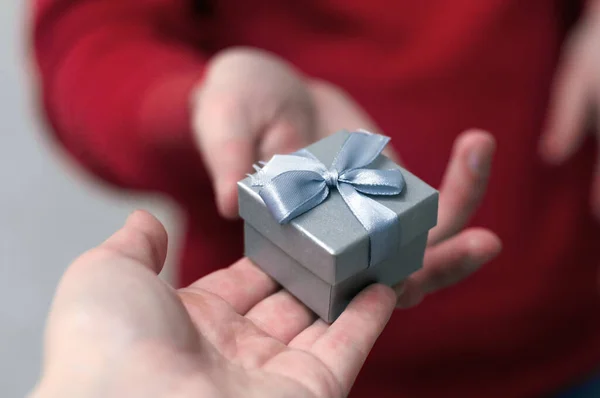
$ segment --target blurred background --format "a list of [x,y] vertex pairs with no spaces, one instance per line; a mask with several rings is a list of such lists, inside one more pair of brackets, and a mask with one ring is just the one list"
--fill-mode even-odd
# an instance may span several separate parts
[[[474,124],[498,133],[499,147],[494,168],[504,170],[490,187],[486,204],[478,214],[477,224],[498,228],[507,249],[488,273],[481,273],[460,291],[449,291],[425,308],[426,314],[395,319],[394,334],[387,334],[369,366],[361,388],[372,393],[371,383],[386,391],[395,391],[402,382],[415,391],[475,391],[516,391],[535,387],[553,389],[567,381],[580,383],[564,369],[588,369],[598,354],[584,346],[597,343],[597,289],[590,281],[596,277],[597,249],[580,242],[598,237],[600,232],[589,218],[588,207],[576,206],[588,189],[580,173],[590,170],[593,153],[554,174],[532,160],[538,125],[545,116],[545,98],[565,28],[572,25],[568,11],[581,1],[543,2],[463,2],[448,2],[437,12],[411,1],[397,2],[416,14],[398,13],[398,26],[385,7],[381,17],[386,21],[379,26],[375,10],[364,17],[369,24],[355,23],[352,4],[338,16],[335,7],[317,5],[297,19],[290,2],[263,2],[281,5],[280,13],[248,2],[230,15],[223,11],[223,36],[203,47],[204,38],[220,32],[195,24],[210,15],[210,2],[197,0],[191,19],[175,5],[164,21],[174,21],[161,39],[185,37],[185,48],[199,43],[192,54],[231,43],[246,43],[292,55],[299,69],[349,89],[372,113],[384,131],[407,130],[395,133],[402,142],[402,159],[428,182],[439,179],[456,133]],[[26,8],[31,1],[2,0],[0,8],[0,316],[0,398],[26,396],[39,376],[44,321],[62,271],[81,253],[99,243],[120,227],[129,213],[143,207],[162,220],[170,233],[170,255],[163,278],[174,280],[173,260],[178,256],[181,216],[170,204],[156,197],[136,197],[109,188],[71,163],[64,149],[52,142],[33,103],[35,75],[28,56]],[[213,211],[210,221],[201,211],[190,212],[190,236],[189,269],[200,271],[195,260],[227,247],[221,259],[238,252],[226,226]],[[266,21],[284,29],[289,20],[270,21],[270,11],[295,21],[288,31],[298,35],[298,50],[271,39]],[[148,15],[159,15],[178,1],[104,1],[82,3],[119,8],[123,3],[152,6]],[[573,68],[577,91],[584,99],[590,75]],[[584,50],[593,51],[600,37],[600,29],[584,29],[586,40]],[[143,98],[158,107],[176,83]],[[210,235],[199,225],[217,220],[224,229]],[[430,345],[440,347],[440,358],[429,364]],[[580,318],[588,327],[584,334],[570,325]],[[389,366],[392,355],[403,356],[396,371]],[[188,34],[176,16],[199,29]],[[485,331],[498,337],[484,336],[477,325],[500,325]],[[404,319],[413,319],[422,331],[404,327]],[[599,397],[596,377],[587,396]],[[336,113],[320,106],[336,126]],[[452,369],[439,365],[461,360],[461,365]],[[547,368],[547,387],[537,378]],[[138,67],[135,50],[127,65]],[[567,96],[564,104],[586,105]],[[398,44],[389,38],[395,34],[391,27],[398,27]],[[591,62],[583,51],[575,61]],[[585,263],[573,272],[572,259]],[[473,383],[473,374],[484,375],[479,383]],[[251,37],[255,24],[261,25],[256,37]],[[351,106],[341,106],[353,115],[358,112]],[[244,25],[230,31],[226,23]],[[72,19],[86,28],[87,19]],[[509,298],[502,283],[511,283]],[[74,94],[62,104],[79,101]],[[343,10],[350,2],[334,2]],[[449,307],[452,316],[438,316]],[[368,65],[379,64],[386,67],[380,71]],[[415,57],[404,65],[405,55]],[[464,361],[463,353],[474,356]],[[204,191],[192,192],[200,198]]]
[[[82,252],[102,241],[121,225],[129,213],[138,207],[148,209],[165,223],[170,234],[171,256],[177,251],[178,215],[169,204],[157,198],[128,197],[103,188],[68,162],[42,131],[44,127],[35,111],[30,74],[32,69],[28,61],[25,31],[25,2],[11,0],[2,2],[0,9],[0,317],[0,397],[22,397],[31,389],[38,377],[43,327],[55,287],[66,266]],[[172,279],[172,272],[168,266],[163,275],[168,279]]]

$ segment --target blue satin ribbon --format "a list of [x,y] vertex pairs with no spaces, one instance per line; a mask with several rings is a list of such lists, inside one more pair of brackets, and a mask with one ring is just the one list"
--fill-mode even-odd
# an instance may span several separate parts
[[270,212],[279,224],[284,224],[322,203],[328,197],[330,188],[336,188],[351,211],[368,233],[370,238],[369,264],[374,265],[387,258],[397,246],[399,238],[398,218],[396,213],[365,195],[396,195],[401,193],[405,184],[401,171],[397,169],[389,170],[366,169],[380,154],[391,138],[364,132],[350,133],[329,169],[305,149],[289,155],[276,155],[262,168],[255,166],[257,173],[251,176],[253,186],[261,187],[259,194]]

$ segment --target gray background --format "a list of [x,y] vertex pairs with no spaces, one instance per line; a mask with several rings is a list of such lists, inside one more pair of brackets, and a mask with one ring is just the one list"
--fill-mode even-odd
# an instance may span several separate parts
[[[0,8],[0,323],[0,397],[22,397],[32,388],[39,374],[41,340],[45,318],[55,287],[64,269],[77,255],[100,242],[121,225],[128,214],[137,207],[149,209],[166,224],[172,239],[172,253],[177,249],[178,215],[171,206],[156,199],[125,197],[101,187],[66,161],[50,143],[34,111],[27,54],[25,6],[30,1],[2,0]],[[172,273],[167,271],[167,278],[172,277]]]

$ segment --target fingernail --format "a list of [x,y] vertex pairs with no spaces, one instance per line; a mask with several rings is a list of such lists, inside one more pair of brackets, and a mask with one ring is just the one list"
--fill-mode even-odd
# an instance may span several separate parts
[[468,164],[472,171],[478,175],[484,175],[489,172],[490,164],[490,157],[480,151],[482,150],[473,149],[469,155],[468,160]]
[[479,253],[481,252],[480,245],[480,240],[472,238],[468,242],[468,249],[471,254],[472,255],[468,256],[463,260],[462,267],[465,272],[469,274],[474,272],[480,268],[488,259],[486,258],[482,259]]
[[130,223],[133,220],[138,217],[140,213],[146,212],[148,212],[142,209],[136,209],[131,212],[130,212],[125,221],[124,225],[126,225]]

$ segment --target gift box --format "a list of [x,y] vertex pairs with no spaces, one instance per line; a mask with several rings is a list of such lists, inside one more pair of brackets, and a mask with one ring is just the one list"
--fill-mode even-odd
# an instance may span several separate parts
[[361,131],[352,133],[338,132],[292,155],[277,155],[253,174],[238,183],[239,212],[244,221],[245,243],[245,255],[325,321],[333,323],[357,293],[372,283],[397,284],[421,267],[429,230],[437,224],[438,192],[420,179],[381,154],[389,138]]

